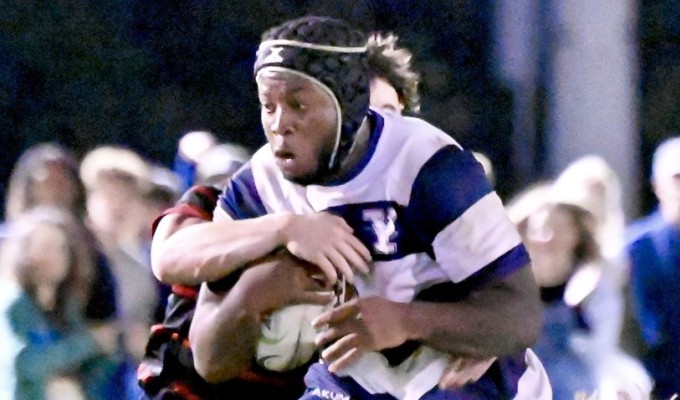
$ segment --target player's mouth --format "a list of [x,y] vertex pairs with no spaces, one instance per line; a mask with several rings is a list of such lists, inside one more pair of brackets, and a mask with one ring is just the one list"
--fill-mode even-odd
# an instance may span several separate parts
[[282,169],[287,169],[291,168],[294,162],[295,158],[294,154],[292,152],[284,150],[276,150],[274,153],[276,160],[277,165]]

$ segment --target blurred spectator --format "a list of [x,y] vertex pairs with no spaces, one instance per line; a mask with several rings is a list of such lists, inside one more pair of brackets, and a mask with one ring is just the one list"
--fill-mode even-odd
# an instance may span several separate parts
[[78,161],[69,151],[58,145],[50,143],[41,143],[30,148],[23,153],[14,166],[10,179],[7,194],[5,216],[8,221],[15,219],[25,211],[37,205],[52,205],[67,210],[77,217],[82,218],[85,213],[85,191],[78,174]]
[[196,165],[196,184],[216,186],[220,186],[250,158],[250,152],[240,145],[229,143],[222,143],[213,146],[203,152]]
[[[8,189],[6,216],[9,224],[27,210],[39,205],[51,205],[70,212],[83,224],[85,213],[85,189],[79,175],[79,163],[70,151],[58,145],[49,143],[40,143],[26,150],[17,161],[12,172]],[[99,321],[107,321],[115,317],[115,283],[106,259],[94,242],[94,238],[88,232],[88,240],[97,259],[97,265],[91,299],[89,300],[86,312],[88,320]]]
[[[0,293],[0,327],[3,337],[0,353],[0,398],[43,399],[51,383],[60,383],[59,388],[69,387],[88,399],[108,399],[111,393],[109,383],[102,379],[101,370],[109,370],[111,364],[107,357],[116,352],[115,332],[111,325],[88,326],[83,316],[88,297],[85,288],[90,288],[94,273],[93,258],[81,225],[68,213],[53,207],[39,206],[16,217],[0,254],[0,279],[2,283]],[[59,391],[55,385],[50,392]]]
[[543,329],[538,341],[533,348],[542,361],[550,379],[555,400],[573,400],[576,394],[589,394],[595,391],[595,380],[594,371],[582,356],[572,347],[571,340],[576,335],[589,334],[590,330],[583,313],[582,302],[592,291],[593,287],[585,289],[578,297],[568,298],[568,283],[579,268],[590,268],[585,265],[597,259],[597,249],[588,226],[591,216],[584,210],[574,206],[555,203],[550,200],[550,186],[542,184],[529,189],[509,204],[509,214],[518,227],[532,260],[532,269],[541,291],[541,297],[544,307],[543,320]]
[[[84,225],[85,205],[85,188],[79,176],[79,164],[76,158],[68,149],[54,143],[39,143],[26,150],[15,164],[9,182],[6,214],[7,220],[6,224],[11,226],[25,212],[39,205],[48,205],[56,207],[73,214],[85,233],[82,245],[88,245],[95,266],[90,286],[82,286],[72,294],[85,293],[89,294],[85,310],[85,318],[88,324],[95,326],[102,331],[111,331],[116,321],[116,284],[107,259],[97,244],[93,234]],[[112,356],[108,365],[101,363],[90,373],[98,375],[98,380],[102,386],[108,385],[111,398],[118,398],[118,385],[115,378],[119,360]],[[110,338],[112,346],[117,344],[117,335],[112,333]]]
[[153,322],[160,297],[158,286],[149,266],[148,244],[143,240],[147,235],[151,222],[148,218],[146,195],[152,187],[151,180],[152,169],[148,163],[132,150],[111,146],[103,146],[88,152],[82,161],[80,172],[87,189],[87,218],[89,225],[102,245],[106,255],[110,261],[113,274],[117,282],[118,313],[125,352],[128,358],[126,375],[127,387],[136,396],[137,387],[133,372],[144,353],[148,331]]
[[654,394],[659,398],[666,399],[680,392],[680,223],[680,137],[674,137],[661,143],[654,154],[652,165],[652,182],[655,194],[659,202],[659,213],[662,222],[652,227],[627,246],[631,264],[632,307],[640,329],[644,350],[641,356],[645,366],[655,381]]
[[629,245],[640,238],[644,234],[656,228],[663,226],[664,221],[659,210],[655,209],[648,214],[630,223],[625,230],[625,241],[626,245]]
[[624,243],[625,216],[622,203],[621,186],[617,175],[604,159],[595,155],[587,155],[572,162],[558,177],[555,182],[555,190],[559,192],[558,196],[566,201],[579,205],[589,211],[593,216],[595,224],[595,236],[603,256],[617,265],[613,266],[618,269],[616,278],[620,280],[621,276],[625,274],[624,264],[620,259]]
[[149,164],[133,151],[125,148],[112,146],[101,146],[87,153],[81,162],[80,175],[87,190],[87,220],[94,232],[105,247],[112,247],[119,246],[124,248],[134,256],[138,256],[139,250],[138,246],[144,230],[145,222],[140,220],[140,214],[143,210],[142,203],[143,193],[150,187],[151,169]]
[[190,131],[183,135],[178,142],[177,151],[174,162],[173,171],[180,177],[181,183],[181,192],[185,191],[195,184],[197,179],[197,165],[204,152],[217,144],[218,142],[215,136],[211,133],[207,131]]
[[606,274],[608,261],[601,253],[596,238],[597,227],[595,216],[571,196],[565,196],[563,183],[539,183],[516,198],[508,206],[511,219],[517,223],[531,257],[534,274],[539,285],[544,306],[544,329],[535,349],[545,366],[552,383],[555,399],[573,399],[576,394],[589,395],[597,391],[597,399],[617,399],[620,394],[632,399],[645,399],[651,389],[651,382],[637,361],[623,353],[617,345],[622,311],[622,301],[618,284]]
[[572,162],[557,178],[552,188],[554,198],[563,203],[574,205],[588,211],[592,217],[594,237],[598,245],[600,256],[597,263],[600,275],[597,288],[588,299],[586,312],[592,325],[597,325],[590,335],[584,336],[574,343],[596,369],[599,398],[615,398],[617,391],[625,390],[636,392],[635,385],[639,388],[636,393],[642,393],[650,388],[649,380],[640,363],[624,353],[619,346],[619,338],[622,332],[625,310],[625,304],[623,288],[627,281],[627,264],[622,252],[624,241],[624,213],[622,203],[620,182],[614,171],[603,158],[595,155],[587,155]]

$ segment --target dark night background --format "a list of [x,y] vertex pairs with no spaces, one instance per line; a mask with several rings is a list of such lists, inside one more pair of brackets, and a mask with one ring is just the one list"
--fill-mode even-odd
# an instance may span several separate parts
[[[131,147],[149,159],[170,167],[179,137],[190,130],[202,129],[211,131],[222,140],[238,142],[254,149],[265,141],[259,130],[259,115],[251,73],[252,60],[261,33],[270,26],[306,14],[329,15],[345,18],[367,31],[389,30],[399,34],[401,44],[414,51],[414,65],[421,73],[422,116],[455,137],[464,146],[487,153],[498,169],[498,191],[506,197],[529,182],[520,182],[512,175],[511,152],[536,150],[510,148],[512,96],[494,77],[490,40],[494,0],[352,1],[220,1],[216,0],[174,1],[144,0],[58,1],[2,0],[0,8],[0,199],[13,164],[24,149],[38,142],[55,141],[66,145],[80,155],[100,144],[121,144]],[[644,0],[639,3],[641,162],[640,169],[647,169],[651,148],[680,125],[680,5],[674,0]],[[644,206],[652,206],[649,197]]]

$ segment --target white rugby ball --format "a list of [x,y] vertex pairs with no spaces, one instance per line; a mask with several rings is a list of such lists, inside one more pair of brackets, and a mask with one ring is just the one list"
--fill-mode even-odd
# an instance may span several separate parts
[[347,282],[345,278],[341,277],[333,289],[334,298],[328,305],[301,304],[287,306],[273,312],[262,321],[261,328],[261,334],[256,351],[256,362],[266,369],[273,371],[286,371],[302,366],[311,360],[317,349],[314,343],[314,339],[318,332],[312,327],[311,322],[322,313],[359,295],[356,288]]
[[316,351],[314,340],[317,333],[311,324],[312,320],[329,308],[333,305],[326,306],[307,304],[299,304],[284,307],[273,312],[262,321],[261,328],[261,336],[257,346],[256,355],[256,360],[258,364],[268,370],[275,371],[285,371],[297,368],[310,361]]

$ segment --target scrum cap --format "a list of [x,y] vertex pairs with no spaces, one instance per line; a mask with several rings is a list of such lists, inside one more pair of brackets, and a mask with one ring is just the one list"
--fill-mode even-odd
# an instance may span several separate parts
[[343,158],[349,153],[357,132],[367,112],[369,103],[369,77],[366,58],[366,36],[343,21],[327,17],[310,16],[289,21],[265,32],[258,50],[254,70],[256,79],[263,70],[285,70],[299,75],[317,84],[333,98],[338,115],[337,133],[333,153],[331,154],[328,169],[335,169]]

